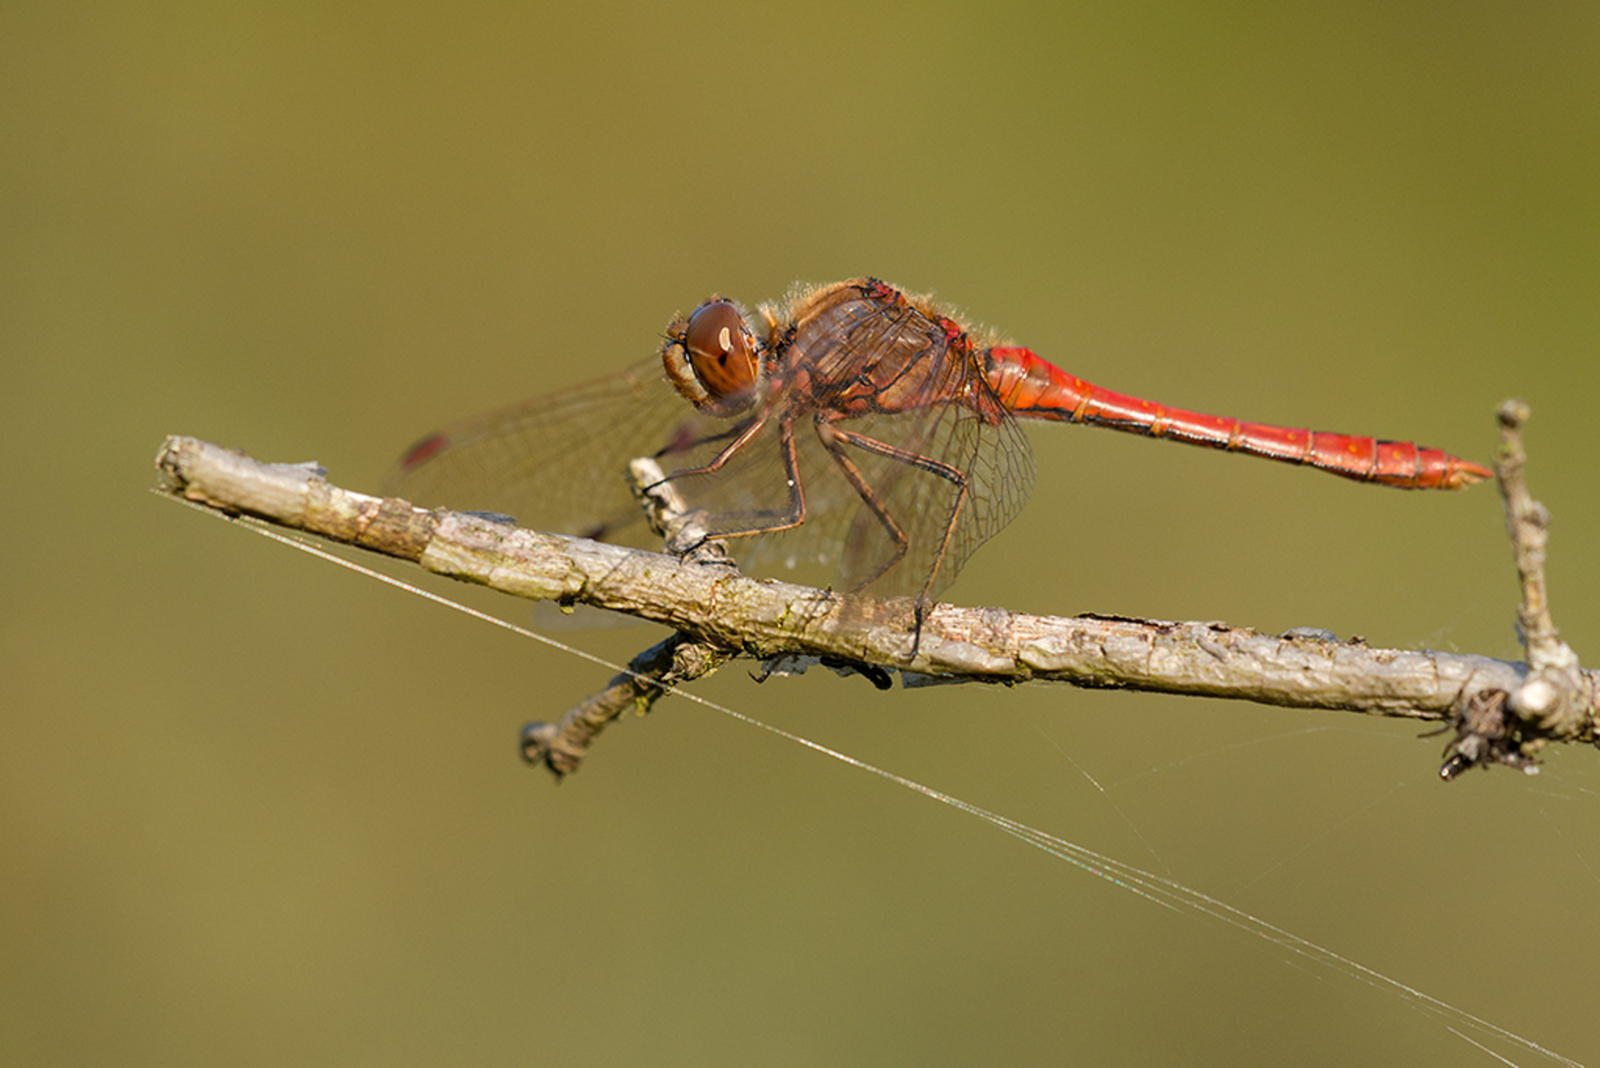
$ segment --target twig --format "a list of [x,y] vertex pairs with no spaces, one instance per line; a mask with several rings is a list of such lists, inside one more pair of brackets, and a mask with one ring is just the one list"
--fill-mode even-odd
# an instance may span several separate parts
[[666,691],[665,687],[679,685],[707,675],[732,655],[679,632],[635,657],[627,666],[627,671],[614,677],[604,689],[574,706],[557,723],[531,722],[522,729],[521,740],[523,756],[529,763],[545,765],[558,779],[576,770],[601,731],[630,708],[643,716]]
[[[635,657],[604,689],[576,705],[554,723],[534,721],[524,726],[521,736],[523,756],[529,762],[546,766],[558,779],[575,771],[601,731],[631,707],[642,717],[666,691],[665,686],[675,686],[705,676],[732,657],[732,651],[692,638],[682,630]],[[653,531],[668,545],[688,552],[688,558],[698,564],[737,570],[722,542],[708,539],[704,530],[654,460],[641,457],[630,464],[630,484]]]
[[[1283,706],[1464,722],[1475,703],[1526,690],[1527,665],[1471,655],[1369,648],[1359,639],[1343,642],[1301,633],[1273,636],[1214,622],[1172,622],[1112,616],[1043,617],[997,609],[937,605],[923,620],[920,644],[913,649],[914,603],[906,599],[878,602],[775,581],[750,579],[724,563],[668,556],[519,528],[477,515],[418,509],[399,499],[380,499],[331,486],[315,465],[267,465],[192,438],[172,437],[156,459],[172,493],[233,513],[246,512],[283,525],[417,563],[428,570],[524,597],[593,605],[672,626],[681,636],[646,654],[646,677],[682,679],[736,654],[764,660],[815,658],[830,665],[871,665],[900,671],[907,683],[959,681],[1011,684],[1032,681],[1232,698]],[[653,682],[629,678],[571,712],[554,728],[531,724],[530,753],[560,773],[571,771],[604,721],[659,691]],[[1574,668],[1570,706],[1585,726],[1563,738],[1591,737],[1600,684],[1595,674]],[[1551,735],[1542,725],[1523,723],[1514,745]],[[1483,761],[1454,753],[1458,769]],[[682,655],[688,641],[698,646],[692,657]]]
[[[1513,707],[1521,714],[1565,734],[1575,732],[1579,726],[1570,708],[1560,708],[1556,696],[1537,698],[1527,692],[1540,675],[1558,674],[1571,677],[1578,667],[1578,656],[1561,640],[1550,611],[1544,568],[1551,516],[1546,508],[1531,496],[1524,477],[1527,460],[1520,431],[1531,414],[1526,402],[1510,399],[1497,412],[1502,429],[1501,443],[1497,452],[1496,469],[1506,509],[1506,526],[1511,538],[1523,596],[1518,612],[1519,625],[1532,673],[1522,692],[1514,696]],[[1567,695],[1575,689],[1562,683],[1559,688]]]
[[1527,403],[1516,399],[1504,402],[1497,411],[1501,432],[1495,465],[1523,598],[1518,610],[1518,630],[1528,655],[1527,671],[1519,686],[1479,693],[1464,705],[1452,723],[1458,734],[1447,749],[1441,775],[1448,780],[1472,765],[1506,764],[1534,771],[1534,756],[1549,740],[1594,739],[1595,719],[1592,683],[1573,650],[1561,640],[1550,611],[1544,568],[1550,520],[1549,511],[1529,493],[1525,476],[1527,460],[1521,432],[1531,413]]

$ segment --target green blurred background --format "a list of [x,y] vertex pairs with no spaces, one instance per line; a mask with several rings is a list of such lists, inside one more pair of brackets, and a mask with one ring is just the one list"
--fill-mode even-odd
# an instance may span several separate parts
[[[6,450],[0,711],[0,1061],[9,1064],[1341,1064],[1486,1063],[1431,1016],[1200,916],[1159,909],[950,810],[683,701],[611,731],[581,774],[559,788],[516,758],[516,731],[600,686],[608,674],[146,495],[162,435],[195,434],[274,460],[320,459],[345,486],[372,487],[402,446],[439,423],[631,363],[651,352],[667,319],[715,290],[755,303],[803,281],[871,273],[942,297],[1093,382],[1250,419],[1417,439],[1487,461],[1502,397],[1530,399],[1533,488],[1554,512],[1553,605],[1577,651],[1600,664],[1593,423],[1600,381],[1600,9],[1592,4],[629,5],[6,4],[0,11],[0,428]],[[1440,743],[1410,724],[1219,702],[1046,688],[891,692],[816,674],[757,685],[737,666],[695,686],[708,696],[1073,840],[1174,877],[1575,1058],[1600,1060],[1591,996],[1600,939],[1600,780],[1593,751],[1557,752],[1538,779],[1503,771],[1435,782]],[[1380,644],[1515,655],[1515,588],[1495,490],[1410,495],[1106,432],[1047,426],[1033,433],[1041,476],[1031,508],[971,563],[949,596],[960,603],[1325,628]],[[560,635],[600,655],[624,659],[656,635],[625,627]]]

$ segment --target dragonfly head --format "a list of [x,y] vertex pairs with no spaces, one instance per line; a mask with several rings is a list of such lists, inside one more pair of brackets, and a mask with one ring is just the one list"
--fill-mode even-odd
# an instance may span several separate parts
[[758,398],[763,379],[760,348],[741,309],[734,302],[714,297],[700,305],[687,319],[673,323],[661,352],[663,366],[677,390],[700,411],[717,416],[732,416],[749,408]]

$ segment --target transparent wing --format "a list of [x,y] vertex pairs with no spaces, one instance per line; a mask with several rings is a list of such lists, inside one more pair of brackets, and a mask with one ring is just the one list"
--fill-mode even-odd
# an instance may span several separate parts
[[[723,450],[745,421],[703,416],[676,393],[655,358],[628,370],[460,422],[424,437],[410,448],[384,480],[384,491],[422,506],[497,512],[512,516],[523,526],[656,549],[661,546],[648,530],[627,481],[627,464],[637,457],[656,457],[665,473],[701,467]],[[786,512],[789,498],[775,428],[767,427],[725,468],[713,474],[676,480],[689,506],[706,511],[718,529],[717,517]],[[739,559],[761,539],[736,538],[728,543]],[[823,496],[816,503],[824,513],[836,503]],[[723,520],[721,527],[740,527],[738,520]]]
[[657,455],[723,431],[678,397],[665,378],[659,360],[653,359],[631,369],[449,426],[418,441],[386,478],[385,491],[427,507],[495,511],[513,516],[526,527],[649,546],[649,534],[627,482],[627,463],[636,457]]
[[[950,584],[975,550],[1013,520],[1030,497],[1034,479],[1033,459],[1027,439],[1009,415],[992,422],[963,405],[947,405],[912,414],[864,419],[850,429],[932,463],[877,456],[858,446],[845,450],[852,460],[864,453],[871,461],[862,467],[888,514],[900,525],[908,541],[904,557],[875,577],[895,551],[886,527],[874,510],[865,504],[853,509],[845,536],[844,577],[847,584],[864,583],[876,596],[921,595],[936,596]],[[960,476],[959,481],[937,472],[936,464]]]

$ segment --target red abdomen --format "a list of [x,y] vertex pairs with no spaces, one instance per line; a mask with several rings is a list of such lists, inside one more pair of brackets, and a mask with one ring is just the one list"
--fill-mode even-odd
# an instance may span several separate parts
[[1489,478],[1494,473],[1482,466],[1416,443],[1260,424],[1172,408],[1098,387],[1074,377],[1024,348],[991,348],[984,353],[986,378],[1007,408],[1019,417],[1089,424],[1315,467],[1348,478],[1404,488],[1459,488]]

